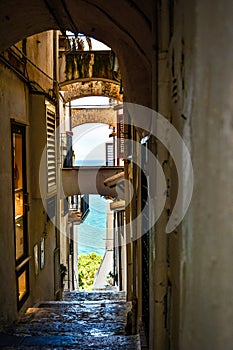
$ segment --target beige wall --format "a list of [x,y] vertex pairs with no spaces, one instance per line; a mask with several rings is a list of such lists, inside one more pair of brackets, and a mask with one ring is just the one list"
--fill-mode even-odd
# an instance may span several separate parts
[[[189,2],[181,1],[174,6],[174,32],[168,47],[167,65],[158,74],[164,77],[158,88],[161,101],[159,111],[166,115],[166,109],[170,110],[173,123],[182,135],[191,153],[194,171],[194,189],[192,201],[188,212],[179,228],[168,236],[168,258],[169,265],[168,278],[172,286],[172,300],[170,325],[171,349],[230,349],[233,341],[230,326],[232,322],[232,301],[231,266],[233,243],[230,237],[233,231],[232,210],[232,190],[233,186],[232,171],[232,68],[232,50],[228,48],[233,36],[228,26],[231,21],[232,4],[228,2],[223,3],[204,1]],[[170,170],[171,189],[170,194],[170,210],[173,207],[177,193],[177,177],[174,164]],[[160,26],[159,38],[162,39],[161,48],[166,49],[165,20]],[[166,79],[170,80],[170,90],[166,92]],[[190,178],[184,173],[184,187]],[[163,7],[166,19],[166,4],[164,0]]]
[[[46,206],[46,201],[43,202],[41,192],[39,173],[42,158],[42,154],[45,149],[47,140],[46,135],[46,101],[44,95],[30,95],[30,124],[28,128],[30,144],[28,151],[29,157],[29,162],[30,170],[28,176],[30,183],[29,191],[30,195],[29,228],[30,246],[30,254],[33,258],[33,248],[35,244],[40,245],[40,242],[43,237],[45,238],[45,266],[43,269],[39,269],[39,274],[35,275],[33,263],[31,267],[31,279],[32,303],[38,302],[40,300],[52,300],[54,297],[54,278],[50,277],[54,275],[54,251],[56,247],[55,232],[55,228],[53,222],[47,220]],[[46,162],[42,167],[46,170]]]
[[[0,73],[1,77],[0,84],[0,111],[1,125],[0,132],[1,146],[0,171],[1,189],[0,202],[2,209],[0,214],[1,232],[0,248],[1,252],[0,256],[1,276],[0,321],[12,321],[17,315],[16,280],[15,269],[14,236],[12,181],[12,159],[11,136],[11,118],[26,125],[27,188],[29,194],[30,210],[28,214],[28,231],[30,266],[30,296],[20,311],[23,312],[27,306],[31,306],[36,302],[40,300],[50,300],[54,298],[54,289],[53,278],[50,277],[54,275],[54,259],[53,254],[55,247],[55,229],[52,223],[47,221],[47,216],[40,197],[38,172],[40,163],[40,157],[45,146],[46,134],[45,98],[41,95],[36,97],[38,102],[33,105],[27,86],[15,73],[1,63],[0,66]],[[33,248],[36,243],[40,246],[40,238],[45,235],[45,266],[36,276],[34,266],[34,257]],[[46,68],[43,63],[47,60],[40,61],[48,49],[48,38],[52,39],[49,44],[53,44],[51,32],[49,36],[43,35],[36,36],[34,44],[34,49],[37,44],[37,40],[46,38],[44,50],[41,55],[37,52],[36,58],[32,57],[33,60],[50,74],[53,74],[52,59],[49,55],[50,61]],[[47,79],[39,74],[37,69],[31,67],[29,70],[30,79],[41,82],[40,85],[47,91],[52,86],[51,82],[47,85]],[[33,52],[33,37],[29,41],[32,46],[29,51]]]
[[[186,77],[187,87],[193,81],[192,90],[186,98],[190,113],[184,129],[184,137],[191,145],[195,182],[192,204],[183,224],[182,247],[182,315],[180,349],[193,349],[197,348],[214,349],[228,349],[232,348],[233,338],[230,325],[233,320],[233,292],[231,280],[232,273],[231,269],[233,245],[232,235],[233,229],[233,218],[232,196],[233,180],[232,173],[233,169],[232,144],[233,129],[232,116],[233,109],[232,100],[232,84],[233,78],[232,65],[233,53],[230,43],[232,39],[232,3],[228,1],[222,2],[198,1],[196,7],[195,47],[193,42],[191,55],[193,64]],[[193,33],[190,28],[189,38]],[[187,20],[186,27],[190,26]],[[215,11],[211,11],[214,5]],[[187,99],[192,96],[192,100]]]
[[0,204],[1,208],[0,213],[1,230],[0,249],[1,253],[0,258],[1,293],[0,304],[0,320],[11,320],[15,317],[17,312],[16,293],[15,258],[14,235],[13,206],[12,179],[12,170],[11,123],[11,118],[24,122],[24,123],[28,121],[27,104],[28,93],[27,89],[24,89],[24,84],[7,68],[0,64],[0,92],[0,118],[1,122],[0,133],[1,146],[0,169],[0,181],[1,185],[0,200]]
[[[48,31],[38,34],[34,35],[26,39],[26,54],[29,59],[27,66],[27,72],[30,80],[36,82],[41,88],[48,93],[50,89],[53,90],[53,78],[56,79],[54,76],[54,59],[53,61],[54,53],[53,41],[54,31]],[[33,66],[30,62],[31,61],[42,70],[46,74],[44,74]]]

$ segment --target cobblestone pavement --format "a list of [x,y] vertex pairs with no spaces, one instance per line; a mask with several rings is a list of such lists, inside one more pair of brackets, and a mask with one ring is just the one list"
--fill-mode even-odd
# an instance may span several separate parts
[[43,302],[33,308],[28,309],[26,314],[16,323],[10,326],[6,326],[0,330],[0,347],[7,349],[83,349],[90,349],[119,349],[123,350],[130,349],[140,349],[140,343],[138,335],[133,336],[125,334],[125,329],[127,313],[130,309],[130,303],[125,302],[125,294],[121,292],[71,292],[64,295],[63,301],[55,302]]

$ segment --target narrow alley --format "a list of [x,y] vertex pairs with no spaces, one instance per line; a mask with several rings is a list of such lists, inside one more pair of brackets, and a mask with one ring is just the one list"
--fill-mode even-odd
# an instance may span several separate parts
[[[0,349],[87,349],[212,350],[233,350],[233,285],[232,281],[233,247],[233,0],[125,0],[111,1],[89,0],[0,0],[0,304]],[[92,202],[92,195],[102,199],[103,210]],[[97,216],[90,222],[94,209]],[[98,215],[99,225],[93,225]]]
[[35,307],[29,308],[24,316],[16,323],[1,330],[0,335],[0,347],[7,349],[90,349],[140,349],[139,335],[126,335],[126,326],[127,314],[130,309],[130,303],[126,301],[124,292],[82,292],[74,291],[65,293],[64,297],[62,301],[56,301],[42,302]]

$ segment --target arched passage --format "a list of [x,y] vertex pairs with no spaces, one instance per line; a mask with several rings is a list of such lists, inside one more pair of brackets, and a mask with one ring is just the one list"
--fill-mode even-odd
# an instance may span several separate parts
[[94,37],[103,42],[113,49],[117,56],[119,61],[124,89],[124,96],[127,101],[150,106],[151,104],[151,52],[152,48],[151,39],[151,18],[152,16],[150,2],[146,3],[142,6],[130,1],[119,1],[115,4],[107,4],[100,6],[97,1],[78,1],[72,0],[65,7],[63,2],[52,1],[48,2],[40,0],[36,1],[30,1],[25,0],[21,1],[10,0],[1,2],[0,7],[1,18],[0,25],[0,32],[8,35],[1,35],[0,42],[0,50],[7,48],[13,44],[26,37],[43,31],[52,29],[65,30],[78,31]]
[[111,125],[115,125],[116,123],[116,112],[111,108],[72,108],[72,128],[75,128],[76,126],[88,123],[99,123]]
[[63,96],[64,98],[64,102],[66,103],[79,98],[91,96],[103,96],[120,101],[121,102],[122,102],[123,96],[120,92],[120,85],[116,83],[105,81],[101,81],[97,80],[99,81],[77,82],[63,86],[62,89],[64,92]]

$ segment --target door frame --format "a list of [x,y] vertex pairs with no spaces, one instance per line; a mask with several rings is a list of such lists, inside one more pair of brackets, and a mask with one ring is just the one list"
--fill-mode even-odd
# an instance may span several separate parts
[[[27,180],[26,157],[26,125],[12,120],[11,123],[11,140],[12,148],[11,152],[12,166],[12,184],[13,218],[14,234],[15,256],[16,287],[17,295],[17,302],[18,310],[20,310],[23,305],[28,298],[29,294],[29,262],[30,258],[28,252],[29,252],[28,239],[28,212],[29,208],[27,186]],[[22,167],[21,172],[22,178],[21,182],[22,187],[16,188],[15,181],[15,177],[17,169],[15,162],[15,148],[14,135],[22,135],[21,152],[21,165]],[[21,223],[23,224],[23,252],[21,256],[17,257],[16,225],[20,226],[18,216],[20,216]],[[22,196],[22,205],[21,203],[22,211],[22,215],[16,216],[16,194],[21,192]],[[22,296],[20,298],[20,284],[23,279],[24,286],[25,290]]]

